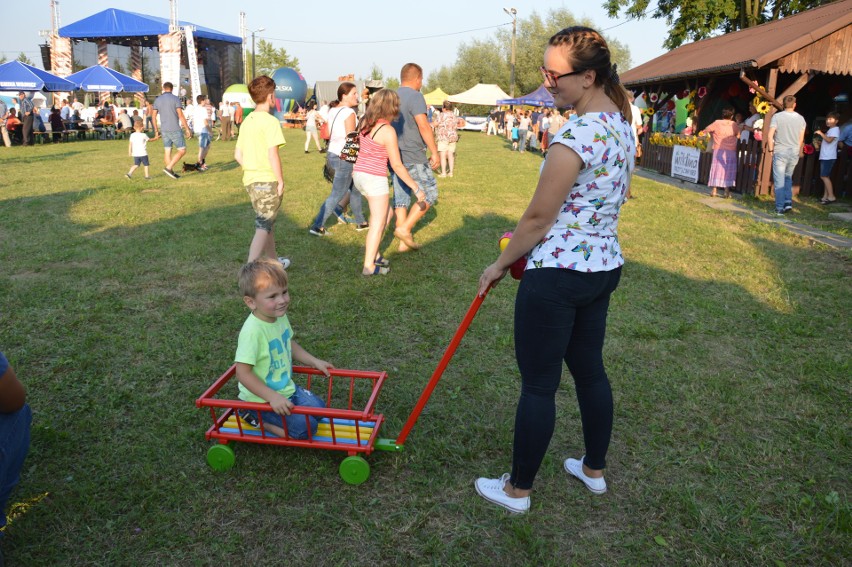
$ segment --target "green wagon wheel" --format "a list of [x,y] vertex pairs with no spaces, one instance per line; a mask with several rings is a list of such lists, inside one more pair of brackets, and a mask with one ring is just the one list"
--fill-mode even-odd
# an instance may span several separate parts
[[368,462],[363,458],[359,456],[349,456],[342,461],[339,468],[339,473],[342,479],[347,483],[353,485],[358,485],[363,483],[369,478],[370,472],[370,468]]
[[210,447],[207,453],[207,461],[210,467],[217,471],[226,471],[233,467],[235,460],[235,455],[233,450],[230,446],[223,444],[217,444]]

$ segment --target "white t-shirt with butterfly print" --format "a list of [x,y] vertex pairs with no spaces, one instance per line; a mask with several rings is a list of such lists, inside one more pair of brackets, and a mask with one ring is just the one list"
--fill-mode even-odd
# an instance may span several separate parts
[[526,269],[551,267],[590,272],[614,270],[625,263],[617,237],[617,228],[621,205],[625,202],[635,156],[635,145],[630,123],[619,113],[588,113],[581,116],[572,116],[555,135],[551,144],[562,144],[574,150],[581,158],[584,165],[573,188],[565,201],[554,224],[539,244],[529,252]]

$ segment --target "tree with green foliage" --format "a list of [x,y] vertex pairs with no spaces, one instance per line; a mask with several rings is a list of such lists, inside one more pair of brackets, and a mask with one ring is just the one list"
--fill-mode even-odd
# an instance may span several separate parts
[[604,6],[609,16],[615,19],[623,9],[626,16],[635,19],[642,19],[649,16],[655,19],[663,19],[670,28],[668,36],[663,43],[664,48],[673,49],[687,42],[696,41],[710,37],[718,33],[726,33],[751,27],[798,13],[828,3],[834,0],[656,0],[656,8],[650,9],[650,0],[605,0]]
[[[426,82],[428,92],[439,87],[449,93],[461,92],[481,83],[498,84],[506,93],[510,92],[510,65],[512,33],[510,29],[499,29],[492,38],[462,44],[459,48],[456,62],[450,66],[444,66],[429,75]],[[533,11],[528,18],[517,18],[515,95],[519,96],[534,91],[542,84],[542,77],[539,70],[549,38],[563,28],[575,25],[583,25],[594,28],[595,24],[587,19],[576,19],[567,8],[550,9],[544,17]],[[611,51],[612,59],[623,72],[631,66],[630,50],[618,40],[606,38]]]
[[371,81],[369,80],[374,80],[383,81],[383,72],[377,64],[373,63],[371,67],[370,74],[366,80]]
[[0,55],[0,64],[6,63],[7,61],[7,57],[6,59],[5,55]]
[[27,56],[24,52],[20,52],[19,56],[17,57],[17,61],[29,65],[34,66],[34,64]]
[[[255,53],[255,67],[257,75],[270,75],[279,68],[284,67],[289,67],[299,71],[299,62],[297,58],[289,56],[285,48],[275,48],[272,43],[261,38],[257,43]],[[251,51],[248,51],[246,55],[247,66],[250,72],[251,66]]]
[[400,86],[400,81],[398,77],[389,77],[384,80],[385,88],[393,90],[398,90]]

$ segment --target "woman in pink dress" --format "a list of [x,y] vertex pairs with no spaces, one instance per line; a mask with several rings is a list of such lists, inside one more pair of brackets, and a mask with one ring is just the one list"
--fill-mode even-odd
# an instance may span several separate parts
[[708,185],[712,188],[711,197],[717,197],[717,188],[724,188],[724,198],[730,198],[730,188],[735,185],[737,166],[737,154],[736,149],[740,131],[739,127],[733,119],[734,113],[733,108],[725,108],[722,112],[722,118],[715,121],[706,128],[705,132],[712,136],[713,146],[713,154]]

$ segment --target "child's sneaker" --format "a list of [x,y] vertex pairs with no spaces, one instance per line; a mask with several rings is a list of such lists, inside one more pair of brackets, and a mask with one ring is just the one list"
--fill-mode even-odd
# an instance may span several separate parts
[[328,231],[323,227],[315,228],[316,227],[312,227],[309,229],[309,233],[316,236],[320,236],[320,237],[328,235]]
[[288,269],[291,264],[291,260],[285,257],[278,257],[277,259],[282,265],[285,270]]
[[125,177],[129,179],[132,179],[131,174],[127,173],[126,175],[125,173]]
[[564,461],[564,469],[570,474],[582,481],[590,491],[596,494],[604,494],[607,490],[606,483],[603,477],[597,478],[593,478],[586,475],[583,471],[583,464],[584,456],[579,460],[569,458]]
[[369,223],[364,222],[366,223],[360,223],[355,225],[355,230],[359,232],[362,231],[369,229]]
[[505,508],[513,513],[520,514],[526,513],[529,509],[530,505],[530,500],[529,496],[520,498],[509,497],[504,491],[504,487],[510,477],[510,473],[504,473],[500,478],[496,479],[478,478],[475,482],[475,488],[478,494],[488,501]]

